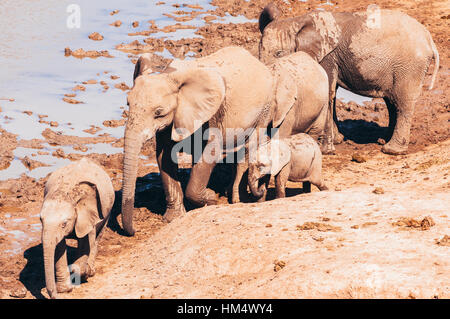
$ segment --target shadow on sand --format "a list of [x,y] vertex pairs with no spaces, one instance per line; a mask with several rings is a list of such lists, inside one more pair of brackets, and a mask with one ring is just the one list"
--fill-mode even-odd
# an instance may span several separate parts
[[345,120],[338,123],[340,133],[344,135],[345,140],[350,140],[358,144],[362,144],[377,143],[378,139],[383,139],[388,142],[392,135],[392,131],[387,127],[381,127],[378,123],[374,122],[368,122],[364,120]]

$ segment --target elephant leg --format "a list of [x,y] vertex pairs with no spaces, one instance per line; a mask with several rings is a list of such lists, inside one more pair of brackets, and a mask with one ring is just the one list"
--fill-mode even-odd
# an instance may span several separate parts
[[241,180],[241,181],[238,186],[239,198],[242,202],[242,200],[248,201],[249,200],[248,185],[248,169],[246,169],[243,173]]
[[103,232],[103,228],[97,237],[95,229],[88,234],[89,248],[89,254],[87,259],[85,275],[87,277],[91,277],[95,275],[95,259],[97,255],[98,251],[98,245],[100,239],[101,239]]
[[[396,111],[396,118],[394,130],[391,138],[387,144],[383,145],[382,150],[384,153],[396,155],[406,154],[409,144],[411,123],[414,113],[415,105],[416,101],[420,94],[421,88],[421,82],[411,80],[409,81],[404,81],[398,84],[397,92],[397,96],[389,100],[394,103]],[[390,126],[394,126],[394,122],[390,120]],[[393,108],[393,106],[387,106],[389,107]],[[393,114],[393,111],[389,112]]]
[[270,181],[271,176],[272,175],[268,174],[261,178],[261,183],[264,183],[265,185],[265,191],[262,197],[258,199],[258,202],[262,202],[266,201],[267,196],[268,188]]
[[77,254],[77,258],[72,265],[73,269],[73,272],[80,276],[84,276],[86,271],[86,267],[88,256],[90,252],[89,241],[88,235],[84,237],[77,239],[78,245]]
[[287,183],[290,172],[290,166],[288,163],[275,177],[276,198],[282,198],[286,197],[285,189],[286,187],[286,183]]
[[[103,236],[105,229],[109,219],[109,216],[103,220],[99,226],[94,229],[89,233],[87,237],[88,251],[88,257],[85,266],[84,276],[89,277],[93,277],[95,274],[95,261],[98,251],[98,245],[100,241]],[[100,227],[100,229],[97,228]]]
[[338,121],[336,109],[336,95],[337,87],[335,86],[332,93],[331,90],[330,91],[330,95],[332,94],[332,98],[330,99],[330,103],[332,103],[332,107],[333,113],[332,111],[333,123],[333,143],[336,144],[341,144],[344,140],[344,136],[343,134],[339,132],[338,123]]
[[248,168],[248,162],[246,161],[241,163],[237,163],[235,166],[235,172],[236,170],[235,178],[233,183],[232,196],[232,203],[234,204],[240,202],[243,188],[245,185],[245,192],[246,190],[246,186],[247,184],[245,180],[243,184],[243,179],[244,175]]
[[178,170],[178,164],[172,160],[171,153],[174,143],[171,139],[170,135],[171,131],[169,128],[156,134],[156,157],[164,190],[167,206],[164,218],[169,222],[182,215],[186,212],[183,202],[183,193],[181,185],[179,181],[177,172]]
[[389,98],[384,98],[384,100],[388,110],[389,118],[388,134],[385,137],[386,142],[388,140],[392,137],[395,127],[397,120],[397,111],[396,106],[394,103],[393,104]]
[[328,104],[327,104],[325,105],[324,105],[321,112],[317,118],[312,125],[310,129],[307,133],[315,139],[320,147],[322,154],[326,154],[329,148],[327,143],[326,142],[326,128],[328,112]]
[[382,151],[387,154],[395,155],[399,155],[406,154],[408,148],[410,131],[411,124],[411,120],[414,112],[414,102],[405,102],[398,105],[397,114],[397,121],[391,138],[389,142],[382,147]]
[[192,168],[188,184],[186,190],[186,198],[190,200],[194,204],[199,206],[212,205],[216,204],[218,200],[218,195],[212,190],[207,187],[211,174],[213,170],[216,165],[215,161],[210,162],[204,160],[203,155],[199,162],[195,163]]
[[334,141],[335,134],[334,136],[335,124],[333,118],[334,114],[333,109],[334,111],[334,105],[335,87],[333,88],[330,87],[330,97],[328,105],[328,110],[326,118],[325,129],[325,137],[323,143],[322,141],[322,146],[323,154],[334,154],[335,152]]
[[323,154],[334,154],[335,150],[334,143],[338,144],[343,141],[343,136],[338,131],[335,121],[337,121],[337,117],[335,114],[335,104],[337,85],[337,79],[338,73],[337,66],[330,55],[324,58],[320,64],[324,69],[328,76],[329,86],[328,113],[326,118],[325,131],[325,137],[323,143],[322,149],[324,150]]
[[[324,191],[328,190],[328,188],[324,182],[321,172],[319,173],[314,171],[310,178],[309,186],[307,187],[305,187],[308,182],[304,182],[303,184],[303,188],[304,192],[306,192],[310,193],[311,191],[311,184],[315,185],[320,191]],[[308,189],[309,187],[309,191]]]
[[60,293],[69,292],[73,289],[70,276],[70,272],[68,267],[67,254],[67,250],[66,241],[64,238],[56,247],[55,256],[56,260],[55,267],[55,271],[57,292]]
[[334,137],[335,136],[334,132],[335,128],[334,127],[335,125],[333,119],[333,101],[335,100],[330,100],[328,105],[326,118],[325,129],[325,133],[323,137],[322,136],[319,144],[322,152],[322,154],[327,155],[335,154]]
[[232,173],[231,173],[233,177],[230,183],[227,188],[226,193],[227,196],[230,202],[233,203],[233,196],[235,196],[234,192],[235,192],[234,186],[236,181],[237,168],[237,164],[233,163],[232,166]]

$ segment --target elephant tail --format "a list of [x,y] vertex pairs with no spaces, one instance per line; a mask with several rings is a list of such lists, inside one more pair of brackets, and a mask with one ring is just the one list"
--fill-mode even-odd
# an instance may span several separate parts
[[439,53],[435,44],[430,34],[430,43],[432,50],[435,63],[431,81],[428,89],[431,90],[432,90],[436,79],[439,68]]

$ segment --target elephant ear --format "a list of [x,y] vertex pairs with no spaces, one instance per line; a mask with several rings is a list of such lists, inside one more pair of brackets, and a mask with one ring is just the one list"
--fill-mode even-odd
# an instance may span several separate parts
[[94,186],[96,189],[101,208],[100,213],[102,214],[102,218],[106,218],[109,214],[111,210],[114,203],[115,198],[115,194],[114,189],[109,176],[104,169],[92,161],[86,158],[84,158],[74,164],[77,166],[73,173],[77,175],[74,178],[75,185],[86,183]]
[[271,157],[272,161],[271,170],[271,175],[276,175],[290,162],[291,158],[291,152],[289,144],[281,140],[275,139],[277,140],[272,140],[270,144],[271,148]]
[[297,87],[294,80],[291,75],[287,72],[279,72],[277,75],[277,80],[275,96],[275,101],[276,105],[272,125],[275,128],[280,126],[287,114],[296,102],[298,97]]
[[97,224],[102,221],[99,217],[98,206],[99,206],[95,196],[87,196],[81,198],[75,206],[77,216],[75,224],[75,233],[77,238],[83,238],[95,228]]
[[225,85],[224,80],[220,74],[214,69],[210,68],[191,68],[183,70],[176,71],[169,74],[169,77],[174,80],[178,87],[178,105],[174,115],[172,133],[172,139],[177,142],[186,138],[198,129],[214,115],[218,111],[224,100],[225,96]]
[[135,81],[137,77],[145,73],[164,72],[168,67],[173,60],[169,59],[169,60],[165,59],[162,57],[152,53],[143,53],[139,58],[135,66],[133,78],[133,81]]
[[74,189],[80,188],[83,185],[87,185],[93,189],[85,196],[78,196],[77,203],[74,203],[77,213],[77,218],[75,226],[75,231],[78,238],[82,238],[94,228],[101,221],[108,217],[114,203],[115,195],[114,189],[108,174],[101,167],[90,160],[85,158],[74,164],[77,166],[72,170],[74,177]]
[[338,44],[341,33],[341,31],[332,13],[328,12],[316,12],[302,16],[295,19],[297,33],[295,39],[295,51],[304,51],[314,58],[317,62],[321,62],[323,58],[333,50],[335,49]]
[[271,3],[265,7],[261,13],[259,17],[259,29],[262,34],[264,30],[268,24],[269,24],[280,16],[280,11],[276,5],[272,3]]

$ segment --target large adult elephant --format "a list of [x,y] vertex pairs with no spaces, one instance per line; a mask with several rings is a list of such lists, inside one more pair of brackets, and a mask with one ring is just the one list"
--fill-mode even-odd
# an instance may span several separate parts
[[[287,114],[276,132],[276,138],[284,139],[298,133],[307,133],[316,139],[320,144],[322,153],[329,154],[334,151],[333,142],[330,137],[328,140],[325,135],[328,112],[328,78],[324,69],[311,56],[304,52],[297,52],[278,59],[268,66],[275,78],[290,75],[292,79],[290,86],[296,91],[295,96],[296,100],[293,106]],[[232,197],[232,202],[237,203],[241,201],[241,195],[247,194],[247,182],[242,183],[241,180],[248,167],[248,161],[253,161],[249,157],[247,161],[237,164],[235,180],[233,184]],[[249,183],[253,188],[252,193],[255,188],[255,184],[260,180],[254,177]],[[270,174],[264,177],[270,179]]]
[[428,30],[416,20],[401,12],[379,9],[375,7],[364,12],[353,13],[320,11],[306,14],[298,17],[283,19],[279,18],[279,10],[271,3],[260,14],[259,25],[262,36],[259,49],[260,59],[267,64],[275,59],[296,51],[305,51],[317,60],[327,72],[329,80],[330,98],[330,111],[328,136],[333,135],[336,143],[342,142],[343,137],[337,130],[335,113],[335,105],[336,91],[339,86],[358,94],[371,97],[383,98],[389,111],[389,128],[392,135],[389,142],[382,147],[383,152],[396,155],[406,153],[409,142],[410,129],[416,101],[420,95],[425,75],[433,57],[436,63],[429,88],[433,87],[439,67],[439,54]]
[[[267,67],[243,48],[228,47],[200,59],[188,61],[175,60],[165,68],[155,70],[160,72],[153,75],[152,54],[143,54],[136,64],[134,85],[128,96],[129,115],[125,130],[124,151],[124,166],[122,212],[122,220],[125,231],[130,235],[134,234],[132,218],[139,153],[144,141],[156,136],[156,154],[166,198],[167,208],[164,217],[169,221],[185,212],[182,189],[177,174],[178,166],[175,153],[177,142],[183,141],[201,128],[213,128],[220,133],[208,136],[204,143],[194,143],[194,149],[201,147],[201,155],[195,159],[185,194],[187,199],[200,206],[217,203],[217,194],[206,186],[212,171],[217,162],[227,154],[235,152],[246,144],[248,136],[258,127],[264,128],[273,120],[274,126],[279,126],[295,101],[295,90],[288,85],[292,80],[288,74],[275,80]],[[219,150],[215,154],[209,150]],[[230,131],[237,133],[229,135]]]

